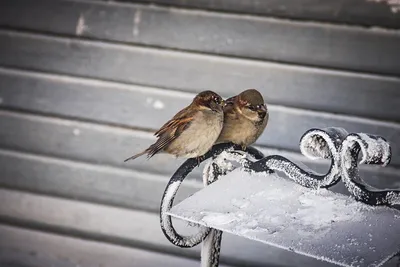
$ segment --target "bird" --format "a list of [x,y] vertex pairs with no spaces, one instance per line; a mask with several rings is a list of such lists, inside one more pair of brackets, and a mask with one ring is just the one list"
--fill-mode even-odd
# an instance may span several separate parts
[[179,111],[172,119],[168,121],[154,134],[158,139],[151,145],[143,151],[124,160],[124,162],[135,159],[146,154],[148,159],[159,153],[168,153],[177,157],[190,158],[197,158],[199,166],[202,157],[213,145],[217,139],[222,129],[224,116],[223,109],[225,102],[220,95],[210,90],[206,90],[197,94],[193,99],[191,104]]
[[264,131],[268,123],[269,117],[269,113],[263,97],[259,91],[255,89],[247,89],[239,94],[230,98],[226,99],[226,103],[224,109],[224,123],[223,128],[215,144],[232,142],[233,143],[241,146],[244,151],[248,146],[254,143]]

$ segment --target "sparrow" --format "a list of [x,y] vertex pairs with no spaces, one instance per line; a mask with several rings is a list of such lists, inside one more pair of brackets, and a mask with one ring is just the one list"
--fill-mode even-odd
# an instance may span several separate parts
[[170,120],[165,123],[154,135],[159,139],[143,151],[123,161],[125,162],[147,154],[148,159],[159,153],[166,153],[171,154],[177,157],[190,158],[197,158],[199,164],[201,156],[205,154],[213,145],[219,136],[223,126],[223,121],[224,115],[223,111],[224,101],[217,93],[208,90],[199,93],[194,98],[191,104],[180,111]]
[[235,144],[241,145],[243,149],[252,144],[256,141],[266,128],[269,118],[269,114],[263,98],[259,91],[255,89],[248,89],[238,95],[231,97],[226,100],[226,104],[224,108],[224,126],[215,144],[231,142]]

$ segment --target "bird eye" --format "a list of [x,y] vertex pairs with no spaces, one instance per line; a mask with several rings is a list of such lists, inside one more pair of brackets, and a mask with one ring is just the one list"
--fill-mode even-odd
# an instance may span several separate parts
[[258,108],[251,105],[249,105],[246,107],[252,111],[254,111]]
[[215,103],[219,104],[221,103],[221,99],[218,97],[214,96],[213,98],[214,102],[217,102]]

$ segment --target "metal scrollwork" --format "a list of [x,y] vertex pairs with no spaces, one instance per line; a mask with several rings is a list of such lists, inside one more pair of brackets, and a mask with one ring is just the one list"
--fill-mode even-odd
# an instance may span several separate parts
[[391,157],[391,149],[389,144],[383,137],[361,133],[356,134],[349,134],[343,142],[341,152],[341,161],[342,179],[346,187],[353,197],[358,200],[370,205],[393,205],[400,204],[400,190],[380,190],[369,185],[359,176],[358,169],[358,158],[361,151],[362,155],[360,164],[377,164],[383,166],[385,166],[390,163]]
[[[189,248],[197,245],[203,241],[207,236],[211,229],[203,226],[199,226],[199,233],[189,236],[183,236],[178,234],[172,224],[171,216],[167,215],[166,212],[172,207],[175,196],[181,184],[188,174],[199,164],[197,159],[188,159],[181,165],[171,178],[167,185],[162,198],[160,212],[160,223],[162,231],[168,240],[175,245],[184,248]],[[236,150],[241,150],[241,146],[230,144],[220,144],[214,146],[213,149],[208,152],[202,157],[200,162],[202,162],[221,153],[229,149]],[[264,155],[256,149],[250,147],[243,150],[256,158],[262,158]]]
[[[358,174],[358,159],[360,152],[362,156],[360,164],[377,164],[385,166],[391,161],[391,151],[389,143],[382,137],[365,134],[349,134],[342,128],[331,127],[323,129],[310,129],[300,138],[300,152],[309,159],[329,159],[331,164],[327,174],[320,174],[299,163],[294,162],[280,155],[273,155],[265,156],[255,148],[249,147],[244,150],[239,146],[231,144],[223,144],[215,145],[201,160],[212,158],[203,170],[203,180],[205,187],[237,167],[232,164],[220,164],[227,161],[233,161],[245,171],[262,172],[270,173],[276,171],[283,172],[291,179],[302,186],[313,189],[330,187],[342,180],[353,197],[357,200],[370,205],[393,205],[400,204],[400,190],[380,190],[367,185]],[[181,184],[186,177],[199,163],[194,159],[188,159],[180,167],[171,178],[166,188],[161,202],[160,217],[161,229],[168,240],[174,245],[185,248],[196,246],[202,242],[202,266],[217,267],[219,263],[219,256],[222,237],[222,232],[218,230],[200,226],[198,233],[190,236],[182,236],[177,233],[172,224],[171,217],[165,213],[172,207],[175,195]]]
[[332,128],[320,129],[310,129],[301,137],[300,144],[300,152],[306,157],[312,159],[331,159],[331,164],[327,174],[320,174],[315,172],[302,164],[296,163],[280,155],[274,155],[268,156],[258,161],[249,164],[249,168],[257,172],[265,171],[266,168],[285,173],[290,178],[300,185],[310,188],[327,188],[337,183],[340,179],[340,151],[341,143],[347,135],[347,133],[343,128]]

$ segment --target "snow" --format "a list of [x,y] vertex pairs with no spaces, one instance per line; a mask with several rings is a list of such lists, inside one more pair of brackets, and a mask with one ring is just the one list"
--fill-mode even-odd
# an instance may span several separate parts
[[165,104],[162,101],[148,97],[146,100],[147,105],[151,105],[154,109],[159,109],[157,110],[163,109],[165,108]]
[[202,243],[201,256],[201,267],[217,267],[217,262],[215,262],[215,259],[217,259],[221,248],[221,232],[217,230],[213,229],[205,239]]
[[87,25],[84,17],[83,14],[80,14],[79,18],[77,23],[75,32],[77,36],[80,36],[86,33],[89,29],[88,25]]
[[[179,182],[174,182],[169,185],[169,190],[167,190],[165,196],[163,197],[167,200],[161,204],[161,216],[162,216],[161,220],[164,222],[168,221],[166,217],[166,215],[165,211],[166,211],[170,208],[167,206],[169,206],[171,199],[173,199],[176,194],[177,190],[178,190],[181,183]],[[165,230],[167,235],[169,236],[173,236],[174,235],[173,231],[171,227],[164,227]]]
[[329,191],[325,189],[313,190],[301,186],[290,180],[280,177],[275,174],[260,174],[244,172],[241,168],[237,168],[230,173],[172,208],[167,214],[202,225],[217,229],[309,256],[344,266],[380,266],[382,262],[400,250],[400,212],[386,207],[374,207],[368,206],[349,197]]
[[[358,199],[362,199],[366,200],[376,198],[379,200],[379,204],[387,204],[396,205],[400,204],[400,193],[395,191],[390,192],[383,198],[376,196],[378,190],[366,184],[362,180],[357,171],[357,160],[351,155],[351,151],[355,148],[355,144],[359,144],[361,157],[360,164],[378,164],[382,166],[386,166],[390,162],[391,156],[390,144],[381,137],[368,135],[369,134],[359,133],[357,134],[348,136],[342,144],[341,160],[342,168],[342,180],[350,193]],[[369,191],[376,191],[374,192],[365,192],[355,181],[362,182]]]
[[76,136],[79,136],[81,132],[80,133],[80,129],[76,128],[73,130],[73,134]]
[[191,247],[196,245],[200,243],[210,230],[203,226],[197,224],[199,230],[195,235],[182,236],[175,232],[175,230],[173,229],[171,217],[169,217],[167,211],[169,210],[173,200],[182,182],[178,180],[168,184],[166,190],[161,206],[160,214],[161,214],[160,220],[161,226],[165,234],[173,244],[183,247]]
[[203,185],[206,186],[211,182],[213,182],[213,164],[217,165],[220,170],[230,171],[238,167],[243,166],[246,162],[247,157],[254,160],[251,156],[247,154],[240,151],[235,151],[235,154],[232,153],[233,149],[231,148],[220,153],[216,158],[211,161],[207,162],[203,170]]
[[230,223],[237,220],[238,219],[235,215],[231,214],[225,214],[209,212],[201,212],[199,213],[204,214],[204,217],[201,219],[208,225],[221,225]]
[[153,107],[156,109],[163,109],[164,107],[164,103],[162,101],[158,100],[157,100],[153,103]]
[[309,158],[313,160],[318,159],[325,159],[330,158],[330,151],[334,149],[333,143],[328,146],[328,144],[326,140],[330,140],[327,134],[321,133],[319,131],[318,135],[316,135],[312,132],[310,132],[303,137],[300,143],[300,149],[302,154]]
[[383,3],[387,4],[390,8],[391,12],[394,13],[400,12],[400,0],[366,0],[370,2]]

